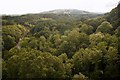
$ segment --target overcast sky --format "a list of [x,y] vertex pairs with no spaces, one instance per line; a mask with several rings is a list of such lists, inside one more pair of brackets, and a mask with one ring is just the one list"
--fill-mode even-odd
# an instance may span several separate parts
[[83,10],[91,12],[108,12],[115,7],[116,7],[119,1],[120,0],[0,0],[0,14],[20,14],[33,13],[37,13],[41,12],[46,11],[57,9],[74,9]]

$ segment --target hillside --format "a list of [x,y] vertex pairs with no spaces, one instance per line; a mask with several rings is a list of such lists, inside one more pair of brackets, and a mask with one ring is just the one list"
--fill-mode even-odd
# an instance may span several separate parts
[[119,27],[120,23],[120,5],[117,6],[117,7],[111,10],[111,12],[106,14],[106,17],[109,22],[111,22],[111,23],[114,27],[115,28]]
[[34,79],[38,78],[42,80],[50,80],[48,79],[55,80],[119,80],[120,78],[120,58],[119,48],[120,48],[119,44],[120,34],[119,29],[120,31],[119,24],[119,19],[120,17],[117,17],[117,13],[119,13],[119,8],[117,7],[114,9],[109,13],[104,14],[94,13],[89,12],[80,10],[72,9],[61,9],[49,11],[33,14],[27,14],[18,16],[14,16],[4,15],[2,18],[2,25],[3,23],[2,30],[2,65],[3,65],[2,70],[2,77],[3,79],[14,78],[21,80],[25,78]]

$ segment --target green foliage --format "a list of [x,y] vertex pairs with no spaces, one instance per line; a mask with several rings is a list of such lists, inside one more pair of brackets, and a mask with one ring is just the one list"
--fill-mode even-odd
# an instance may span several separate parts
[[75,29],[73,29],[73,30],[69,32],[66,38],[66,40],[62,41],[62,44],[61,42],[60,46],[58,50],[58,53],[66,53],[69,58],[71,58],[74,53],[78,50],[80,49],[78,48],[86,48],[89,43],[89,39],[88,35],[84,34],[86,33],[81,33]]
[[9,58],[6,62],[7,62],[6,67],[8,69],[7,72],[7,77],[10,78],[65,78],[66,74],[66,70],[64,69],[68,66],[66,65],[70,65],[68,63],[66,64],[63,63],[60,58],[57,57],[52,55],[49,53],[45,53],[32,49],[33,50],[29,49],[23,49],[17,50],[17,55],[13,52],[16,51],[15,49],[14,49],[10,51],[10,54],[15,54]]
[[[118,69],[120,68],[118,68],[119,66],[119,62],[116,61],[119,61],[118,55],[119,56],[117,53],[119,51],[117,49],[113,47],[109,47],[108,51],[106,55],[107,60],[107,64],[108,64],[105,69],[105,78],[111,79],[115,79],[119,78],[119,75],[120,73]],[[111,74],[112,72],[112,76]]]
[[98,17],[96,18],[88,19],[84,21],[86,24],[93,26],[93,31],[95,32],[97,28],[97,27],[103,22],[107,20],[103,17]]
[[[96,15],[83,15],[53,14],[30,14],[18,16],[3,16],[3,21],[2,19],[3,26],[4,24],[3,29],[0,29],[0,33],[1,31],[2,33],[0,36],[0,41],[3,46],[0,46],[2,49],[2,62],[2,68],[3,76],[2,74],[3,79],[12,78],[16,78],[20,80],[26,78],[30,78],[28,79],[34,78],[45,79],[45,80],[49,79],[56,80],[56,79],[61,80],[110,80],[116,80],[120,79],[120,42],[120,35],[119,37],[120,31],[119,23],[114,21],[118,21],[115,14],[117,13],[117,8],[115,8],[109,13],[104,16],[96,17],[94,16]],[[90,17],[94,17],[95,18],[88,18]]]
[[112,9],[110,13],[106,14],[106,16],[105,16],[107,20],[108,21],[112,24],[114,29],[115,29],[120,26],[120,15],[119,17],[120,14],[119,8],[120,10],[120,4],[118,4],[118,6],[116,8]]
[[75,53],[73,57],[74,65],[74,71],[72,71],[76,74],[78,74],[80,72],[84,74],[90,78],[93,79],[98,78],[96,79],[100,79],[98,77],[99,75],[94,76],[95,73],[98,73],[95,71],[99,70],[98,66],[99,68],[99,61],[101,60],[102,56],[101,50],[97,50],[96,48],[89,49],[87,48],[85,49],[81,49],[77,52]]
[[14,37],[12,37],[9,35],[5,36],[3,36],[4,41],[3,45],[4,45],[3,49],[7,49],[8,50],[15,46],[17,44]]
[[3,32],[2,34],[3,36],[3,49],[8,50],[15,46],[18,42],[19,40],[22,36],[23,35],[25,34],[26,30],[23,26],[19,25],[6,25],[8,26],[3,26],[3,30],[2,28]]
[[109,33],[113,33],[111,31],[113,27],[112,26],[109,22],[105,21],[102,23],[101,23],[100,27],[99,25],[96,31],[96,32]]
[[83,24],[80,28],[80,32],[86,33],[87,34],[91,34],[93,31],[93,27],[91,26],[89,26],[85,24]]
[[97,34],[94,33],[89,36],[89,41],[90,39],[91,46],[93,46],[97,44],[103,40],[104,36],[104,34],[100,32],[96,33]]

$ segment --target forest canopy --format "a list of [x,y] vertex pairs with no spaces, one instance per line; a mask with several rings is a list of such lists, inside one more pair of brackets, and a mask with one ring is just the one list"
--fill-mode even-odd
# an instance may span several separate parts
[[118,16],[120,9],[119,4],[117,7],[113,9],[110,13],[100,15],[92,14],[83,15],[73,14],[29,14],[18,16],[7,16],[3,15],[2,20],[2,25],[3,23],[2,30],[2,78],[4,79],[11,78],[15,78],[19,79],[26,78],[38,78],[45,79],[66,80],[66,79],[73,80],[119,80],[120,78],[120,23],[120,16]]

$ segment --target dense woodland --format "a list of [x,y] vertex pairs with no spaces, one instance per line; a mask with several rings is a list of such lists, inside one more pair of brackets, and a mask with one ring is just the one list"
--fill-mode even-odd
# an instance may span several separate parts
[[120,42],[119,44],[120,36],[120,10],[119,5],[110,12],[103,15],[85,15],[79,16],[81,15],[55,14],[29,14],[18,16],[10,16],[4,15],[2,18],[2,45],[4,46],[0,46],[2,49],[2,77],[3,79],[10,78],[16,78],[20,79],[27,78],[35,78],[56,80],[67,80],[65,79],[72,80],[119,80],[120,78]]

